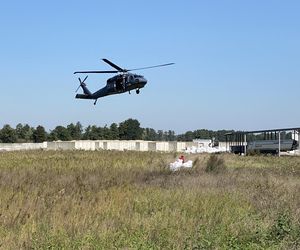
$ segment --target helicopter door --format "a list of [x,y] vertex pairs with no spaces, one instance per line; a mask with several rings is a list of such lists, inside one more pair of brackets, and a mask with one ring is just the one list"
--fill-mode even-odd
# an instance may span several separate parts
[[119,78],[118,80],[117,78],[115,85],[116,83],[116,90],[119,91],[123,90],[122,79],[123,78]]

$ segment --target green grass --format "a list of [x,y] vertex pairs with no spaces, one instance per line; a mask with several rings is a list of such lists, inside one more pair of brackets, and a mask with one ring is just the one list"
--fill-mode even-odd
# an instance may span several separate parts
[[300,249],[300,157],[267,157],[263,156],[241,157],[226,154],[217,156],[222,165],[222,171],[206,171],[212,163],[209,154],[186,156],[195,162],[193,169],[170,172],[167,165],[179,155],[144,152],[124,152],[104,151],[94,152],[72,151],[32,151],[26,152],[0,153],[0,249],[144,249]]

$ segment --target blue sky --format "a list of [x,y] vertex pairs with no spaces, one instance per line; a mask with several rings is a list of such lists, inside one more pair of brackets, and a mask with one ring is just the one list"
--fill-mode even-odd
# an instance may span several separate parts
[[[130,118],[138,119],[143,127],[152,127],[156,129],[173,130],[178,133],[202,128],[213,129],[238,129],[245,130],[300,126],[299,106],[300,88],[300,1],[191,1],[139,1],[135,0],[117,1],[7,1],[1,3],[0,28],[1,34],[0,59],[1,93],[0,126],[7,124],[28,123],[33,126],[42,125],[51,130],[57,125],[64,125],[79,121],[85,126],[92,124],[102,126]],[[133,68],[172,62],[177,63],[169,67],[137,71],[146,77],[148,83],[139,95],[133,94],[116,95],[98,100],[97,107],[90,101],[74,99],[78,81],[73,72],[77,70],[100,70],[110,69],[100,58],[108,58],[122,67]],[[110,75],[90,75],[87,81],[89,89],[93,92],[103,86]]]

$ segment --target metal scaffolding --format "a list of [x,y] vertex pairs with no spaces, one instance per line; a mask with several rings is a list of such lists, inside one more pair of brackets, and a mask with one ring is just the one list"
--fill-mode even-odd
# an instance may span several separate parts
[[300,128],[296,127],[297,128],[292,128],[270,129],[265,130],[243,131],[238,131],[225,134],[226,142],[226,150],[227,152],[231,152],[242,155],[246,155],[247,153],[247,147],[248,143],[247,139],[249,138],[251,134],[262,134],[263,136],[263,140],[271,140],[278,141],[278,154],[280,157],[281,147],[281,142],[283,138],[282,133],[287,131],[292,132],[293,136],[291,137],[296,138],[296,134],[298,135]]

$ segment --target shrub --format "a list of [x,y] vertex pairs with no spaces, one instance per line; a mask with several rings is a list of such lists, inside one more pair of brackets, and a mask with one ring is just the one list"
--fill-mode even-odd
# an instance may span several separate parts
[[283,212],[279,213],[277,218],[273,226],[270,234],[271,238],[272,239],[276,241],[280,241],[282,240],[291,233],[292,229],[292,224],[290,216],[291,215],[287,212]]
[[224,159],[214,154],[212,154],[209,158],[206,165],[205,171],[209,173],[218,173],[223,172],[226,168],[225,164],[224,163]]

